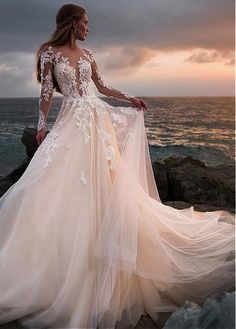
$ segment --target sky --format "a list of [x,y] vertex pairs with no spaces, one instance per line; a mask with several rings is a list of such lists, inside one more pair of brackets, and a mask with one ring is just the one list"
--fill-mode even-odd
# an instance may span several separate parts
[[[234,96],[234,62],[235,58],[234,29],[234,0],[82,0],[74,3],[83,6],[86,10],[89,20],[90,31],[87,40],[83,42],[78,42],[78,47],[91,49],[105,81],[114,88],[125,91],[137,96]],[[56,14],[60,6],[69,2],[57,0],[1,0],[0,25],[0,97],[38,97],[40,89],[40,85],[36,83],[34,72],[35,68],[35,53],[39,46],[46,41],[54,30],[56,25],[55,20]]]

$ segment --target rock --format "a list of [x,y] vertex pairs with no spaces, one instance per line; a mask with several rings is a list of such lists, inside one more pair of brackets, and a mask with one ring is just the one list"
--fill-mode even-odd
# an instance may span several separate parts
[[180,200],[185,201],[189,203],[199,203],[203,204],[205,203],[217,206],[226,207],[234,207],[234,191],[231,184],[227,182],[227,177],[223,177],[213,169],[208,167],[203,167],[197,164],[193,164],[192,162],[185,162],[184,164],[172,166],[168,168],[168,172],[169,188],[171,192],[171,200]]
[[201,307],[197,304],[193,302],[185,301],[184,305],[176,310],[176,311],[172,313],[172,314],[166,322],[163,328],[164,329],[191,329],[196,329],[198,328],[199,318],[200,320]]
[[0,329],[23,329],[22,326],[21,326],[16,322],[18,321],[14,321],[10,322],[6,324],[0,325]]
[[206,165],[201,161],[197,159],[193,159],[192,156],[188,156],[184,157],[178,156],[174,155],[176,156],[172,156],[164,160],[165,163],[167,167],[175,167],[183,165],[186,163],[190,163],[194,165],[199,166],[203,168],[206,168]]
[[16,321],[12,321],[12,322],[6,324],[0,325],[0,329],[21,329],[21,328],[17,323]]
[[169,192],[168,183],[167,166],[166,166],[164,161],[155,161],[152,163],[153,171],[156,183],[161,200],[169,200],[170,198]]
[[25,158],[27,159],[23,160],[19,166],[9,174],[7,176],[0,178],[0,197],[15,183],[17,182],[22,175],[26,169],[30,161],[30,158]]
[[170,157],[162,161],[157,161],[153,162],[153,169],[156,182],[162,202],[171,201],[183,201],[189,204],[198,204],[207,205],[224,209],[230,209],[234,211],[235,205],[235,193],[234,164],[230,165],[224,165],[209,167],[199,160],[194,159],[190,156],[182,158],[180,157]]
[[[182,201],[167,201],[163,203],[169,206],[173,207],[177,209],[184,209],[193,206],[196,211],[204,212],[208,211],[209,212],[211,211],[222,210],[222,207],[218,206],[211,205],[207,204],[192,204]],[[233,208],[228,207],[224,207],[225,213],[226,216],[227,214],[227,212],[234,214],[235,209]]]
[[[38,147],[37,141],[36,139],[37,129],[33,128],[26,127],[23,132],[23,134],[21,140],[24,145],[25,145],[26,149],[27,158],[26,158],[22,161],[18,167],[9,174],[5,176],[1,176],[0,179],[0,197],[17,181],[18,181],[26,169]],[[46,134],[49,132],[47,130]]]
[[168,319],[164,325],[163,329],[225,329],[235,329],[235,319],[234,315],[235,305],[235,291],[233,292],[227,292],[216,294],[211,296],[206,299],[202,306],[190,301],[185,301],[184,305],[176,309]]
[[[142,315],[138,323],[135,327],[135,329],[162,329],[167,319],[172,313],[170,312],[163,312],[159,313],[159,318],[156,323],[150,318],[152,317]],[[127,328],[126,328],[124,329],[129,329]],[[132,327],[131,329],[133,329]]]
[[21,137],[21,142],[25,145],[26,149],[26,153],[29,158],[33,158],[32,157],[36,151],[38,147],[37,141],[36,138],[37,133],[37,129],[33,128],[26,127],[23,132],[22,139]]

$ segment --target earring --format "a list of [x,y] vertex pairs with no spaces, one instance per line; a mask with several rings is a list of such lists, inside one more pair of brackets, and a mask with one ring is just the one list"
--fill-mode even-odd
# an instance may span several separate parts
[[77,30],[75,25],[74,27],[74,33],[76,37],[77,35]]

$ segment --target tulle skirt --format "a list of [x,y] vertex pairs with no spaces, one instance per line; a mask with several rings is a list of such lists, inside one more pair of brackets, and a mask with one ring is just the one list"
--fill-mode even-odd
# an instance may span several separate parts
[[96,97],[92,99],[64,97],[60,111],[52,128],[38,148],[24,174],[0,199],[0,324],[17,319],[26,328],[64,328],[133,328],[142,314],[151,316],[154,321],[158,320],[160,312],[171,312],[188,300],[201,303],[211,294],[232,289],[234,285],[234,215],[222,211],[198,212],[192,207],[181,210],[162,204],[154,178],[145,130],[143,112],[131,107],[114,107]]

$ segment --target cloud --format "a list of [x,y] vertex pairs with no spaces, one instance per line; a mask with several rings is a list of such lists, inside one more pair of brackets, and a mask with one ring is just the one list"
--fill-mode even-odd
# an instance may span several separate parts
[[[101,59],[101,64],[105,74],[110,74],[114,72],[119,75],[132,73],[142,66],[149,65],[150,61],[158,54],[164,54],[173,52],[192,51],[192,55],[185,60],[195,63],[209,63],[213,61],[222,61],[227,65],[234,65],[234,2],[230,0],[134,0],[118,0],[114,1],[102,0],[97,1],[91,0],[81,0],[80,3],[87,11],[90,22],[90,31],[88,39],[78,46],[89,48],[94,52],[95,56]],[[0,14],[0,85],[1,95],[5,96],[5,92],[11,89],[13,93],[22,95],[30,93],[36,87],[29,86],[34,66],[33,57],[40,44],[47,40],[55,28],[55,19],[58,8],[66,2],[62,0],[9,0],[2,3]],[[28,62],[22,58],[31,58]]]
[[119,49],[114,50],[114,49],[109,52],[106,57],[103,68],[107,71],[119,70],[123,70],[127,71],[127,69],[132,70],[137,70],[140,66],[144,64],[153,57],[156,53],[155,51],[147,48],[139,47],[141,48],[133,47],[126,47],[124,48]]
[[227,51],[218,51],[212,50],[214,51],[199,51],[194,53],[186,59],[186,62],[201,63],[223,62],[224,62],[225,65],[233,65],[235,60],[233,51],[225,50]]
[[[140,47],[149,48],[161,51],[184,50],[195,48],[222,50],[227,49],[234,50],[234,4],[232,0],[172,0],[168,1],[164,0],[132,0],[128,1],[118,0],[111,2],[104,0],[95,1],[91,0],[81,0],[80,2],[87,10],[90,22],[90,34],[87,42],[93,47],[99,50],[104,50],[108,47]],[[64,1],[56,0],[46,1],[10,0],[1,5],[0,23],[1,52],[10,51],[26,51],[31,52],[35,50],[41,42],[48,39],[55,26],[55,17],[58,10]]]
[[9,53],[0,54],[0,82],[1,96],[8,97],[12,96],[12,92],[16,93],[16,95],[21,96],[29,96],[30,92],[36,91],[36,81],[35,86],[33,85],[34,73],[35,64],[33,56],[27,53],[22,52],[18,52],[14,53],[11,52]]

